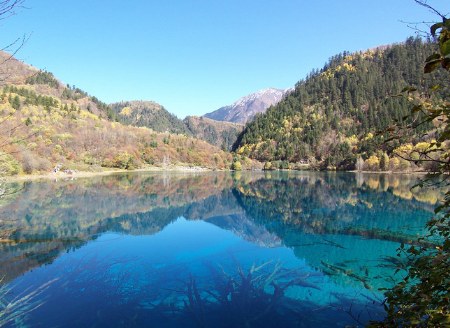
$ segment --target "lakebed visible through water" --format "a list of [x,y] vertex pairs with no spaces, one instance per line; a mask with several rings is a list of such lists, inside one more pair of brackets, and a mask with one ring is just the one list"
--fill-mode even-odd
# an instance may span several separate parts
[[360,325],[384,317],[382,288],[391,287],[399,277],[393,274],[400,260],[396,255],[398,246],[416,239],[425,233],[425,223],[431,218],[440,191],[410,191],[417,181],[414,176],[346,173],[287,172],[255,173],[204,172],[200,173],[154,172],[150,173],[127,173],[63,181],[18,181],[10,183],[8,195],[0,199],[0,275],[12,290],[7,296],[11,299],[37,290],[26,316],[20,316],[9,326],[50,327],[274,327],[339,327]]

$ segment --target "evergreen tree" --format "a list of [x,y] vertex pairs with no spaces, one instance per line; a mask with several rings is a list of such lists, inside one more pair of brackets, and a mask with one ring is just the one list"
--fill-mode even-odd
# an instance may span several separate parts
[[[368,158],[382,148],[390,155],[393,149],[384,149],[383,142],[387,136],[377,134],[397,121],[405,127],[412,119],[404,119],[409,111],[409,103],[401,97],[396,97],[406,85],[413,85],[423,91],[432,83],[432,79],[442,79],[443,75],[436,74],[431,77],[423,75],[421,64],[435,47],[433,43],[417,38],[408,38],[404,43],[363,52],[351,53],[345,52],[332,57],[322,70],[313,70],[306,79],[298,82],[294,90],[278,104],[269,108],[265,114],[258,115],[246,127],[235,144],[233,149],[247,152],[250,157],[263,161],[286,160],[290,162],[302,161],[313,157],[323,164],[344,168],[355,165],[358,154]],[[348,151],[338,146],[355,134],[358,144]],[[421,133],[433,128],[429,122],[421,126],[411,141],[416,142],[421,140]],[[322,147],[323,139],[335,135],[334,146]]]
[[21,106],[21,105],[20,101],[19,96],[16,95],[12,100],[11,106],[16,110],[19,110]]

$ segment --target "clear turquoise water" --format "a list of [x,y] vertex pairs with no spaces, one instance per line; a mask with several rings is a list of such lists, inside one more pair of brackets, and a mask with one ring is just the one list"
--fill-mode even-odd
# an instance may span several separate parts
[[0,213],[3,241],[0,245],[0,274],[12,289],[7,298],[12,299],[48,284],[31,302],[37,307],[8,326],[51,327],[330,327],[362,326],[371,320],[383,318],[383,294],[379,289],[391,286],[399,277],[393,274],[397,263],[396,250],[401,242],[408,242],[423,234],[426,221],[431,217],[438,192],[424,195],[410,190],[416,179],[406,176],[360,175],[349,173],[253,173],[234,175],[223,173],[186,174],[140,173],[67,181],[52,181],[17,183],[10,186],[14,193],[1,201]]

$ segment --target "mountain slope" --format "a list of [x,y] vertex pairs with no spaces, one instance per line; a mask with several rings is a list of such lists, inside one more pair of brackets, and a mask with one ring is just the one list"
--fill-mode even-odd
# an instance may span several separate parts
[[156,102],[146,101],[128,101],[124,102],[116,103],[110,105],[115,114],[118,121],[124,124],[142,127],[147,127],[155,131],[162,132],[166,132],[191,135],[190,131],[186,127],[182,121],[174,115],[170,113],[162,106]]
[[51,72],[43,71],[20,61],[5,52],[0,51],[0,86],[8,85],[23,86],[27,86],[28,89],[32,89],[37,95],[44,95],[54,97],[60,99],[65,103],[75,103],[78,107],[102,118],[109,119],[113,119],[114,115],[109,107],[95,97],[90,95],[86,92],[74,86],[64,85],[61,81],[57,80]]
[[[147,128],[126,126],[113,121],[115,114],[111,108],[94,97],[75,87],[66,86],[56,79],[51,73],[35,69],[14,59],[5,61],[0,69],[5,80],[0,88],[0,175],[51,171],[55,166],[61,164],[63,169],[98,170],[102,167],[130,169],[153,165],[167,167],[174,165],[202,166],[212,168],[228,168],[231,161],[231,155],[203,141],[177,134],[159,133]],[[7,58],[7,54],[1,52],[0,57]]]
[[265,89],[241,98],[231,105],[222,107],[210,113],[204,115],[204,117],[219,121],[225,121],[237,123],[245,123],[251,120],[256,114],[265,112],[267,108],[278,103],[289,90],[285,90],[270,88],[269,89]]
[[187,116],[183,121],[186,126],[196,138],[203,140],[224,150],[230,150],[232,146],[236,141],[238,136],[242,131],[244,127],[242,124],[220,121],[216,121],[205,117]]
[[[392,124],[396,120],[404,123],[403,118],[410,113],[411,103],[404,97],[396,97],[405,86],[415,86],[424,91],[431,78],[423,75],[423,64],[427,56],[433,52],[433,45],[411,37],[404,43],[351,54],[345,53],[332,57],[322,70],[312,72],[306,79],[297,83],[295,90],[284,99],[248,124],[235,146],[236,152],[264,161],[275,161],[319,163],[325,167],[341,167],[350,168],[354,167],[357,154],[367,158],[381,151],[389,153],[393,150],[383,144],[383,136],[376,133]],[[431,129],[432,125],[423,125],[418,133],[406,142],[417,142],[421,133]]]

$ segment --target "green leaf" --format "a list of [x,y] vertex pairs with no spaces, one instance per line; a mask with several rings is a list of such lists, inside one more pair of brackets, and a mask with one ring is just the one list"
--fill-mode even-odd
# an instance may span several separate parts
[[439,213],[444,207],[443,205],[439,205],[441,206],[437,206],[434,210],[435,214]]
[[441,65],[442,67],[448,71],[450,70],[450,58],[446,58],[442,60]]
[[417,91],[417,88],[409,86],[406,87],[401,90],[401,93],[407,92],[410,93],[408,92],[413,92]]
[[441,58],[440,54],[436,53],[433,54],[426,59],[425,62],[427,62],[439,59]]
[[441,64],[441,60],[440,59],[438,60],[434,60],[426,63],[424,67],[424,73],[430,73],[437,69],[440,65]]
[[439,85],[434,85],[431,87],[430,88],[431,91],[436,91],[441,89],[442,87]]
[[412,107],[411,112],[414,113],[421,111],[423,108],[421,105],[416,105]]
[[444,17],[443,20],[443,24],[442,22],[443,26],[444,26],[448,29],[450,29],[450,19],[448,19]]
[[445,250],[449,250],[450,248],[450,240],[447,240],[445,241],[443,246]]
[[444,57],[450,54],[450,40],[448,40],[440,44],[440,50],[443,57],[444,55]]

